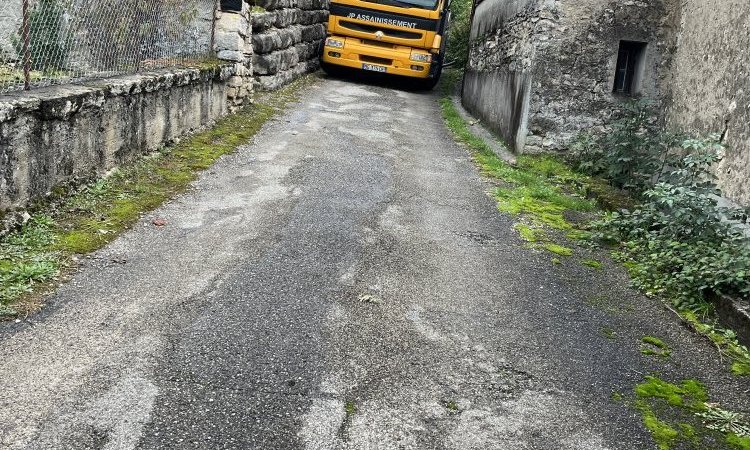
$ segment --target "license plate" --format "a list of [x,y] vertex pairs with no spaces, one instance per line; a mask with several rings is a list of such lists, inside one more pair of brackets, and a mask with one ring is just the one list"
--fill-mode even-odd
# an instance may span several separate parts
[[362,69],[365,70],[373,71],[378,72],[385,73],[387,72],[387,68],[383,66],[380,66],[371,64],[363,63],[362,65]]

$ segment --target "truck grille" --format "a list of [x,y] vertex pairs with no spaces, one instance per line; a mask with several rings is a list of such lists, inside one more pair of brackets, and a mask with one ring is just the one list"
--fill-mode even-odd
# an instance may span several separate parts
[[403,39],[421,39],[423,34],[412,32],[382,28],[374,26],[356,23],[348,21],[340,20],[339,25],[350,30],[373,34],[379,31],[383,32],[385,36]]
[[389,66],[393,63],[392,59],[381,58],[372,56],[364,55],[359,55],[359,60],[365,62],[376,64]]

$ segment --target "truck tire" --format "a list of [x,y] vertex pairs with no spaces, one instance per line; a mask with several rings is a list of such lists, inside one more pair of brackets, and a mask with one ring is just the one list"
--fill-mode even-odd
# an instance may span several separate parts
[[418,81],[418,88],[422,90],[432,90],[438,83],[440,79],[442,72],[442,68],[443,62],[441,57],[434,62],[438,65],[434,73],[431,77],[423,79]]

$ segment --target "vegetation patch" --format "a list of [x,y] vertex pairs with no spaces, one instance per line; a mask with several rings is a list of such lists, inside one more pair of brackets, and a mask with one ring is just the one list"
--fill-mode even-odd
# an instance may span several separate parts
[[720,292],[746,299],[750,298],[750,239],[741,225],[747,224],[750,209],[720,206],[718,199],[721,194],[714,181],[715,168],[726,150],[718,135],[696,137],[663,132],[649,105],[641,102],[628,105],[622,117],[610,125],[610,132],[598,136],[582,134],[574,145],[578,168],[590,174],[607,178],[615,187],[627,190],[635,201],[634,205],[609,214],[590,224],[591,240],[616,248],[612,257],[626,265],[634,286],[651,296],[662,298],[673,305],[677,313],[696,330],[711,339],[721,351],[732,358],[732,371],[739,375],[750,375],[750,352],[738,342],[734,333],[719,326],[708,297],[714,293]]
[[452,400],[445,402],[445,406],[446,408],[449,412],[454,414],[459,412],[459,408],[458,403]]
[[601,270],[602,268],[602,264],[600,261],[591,259],[585,259],[581,261],[582,266],[583,265],[592,268],[596,270]]
[[352,401],[350,400],[345,402],[345,412],[347,416],[351,416],[356,413],[357,407],[356,409],[356,404]]
[[616,333],[612,328],[606,327],[604,327],[600,329],[601,334],[608,339],[613,340],[617,338]]
[[574,255],[572,249],[563,246],[558,244],[552,243],[546,243],[542,245],[544,249],[556,255],[567,257]]
[[158,154],[140,160],[86,186],[55,204],[40,208],[24,226],[0,239],[0,316],[10,317],[32,311],[38,307],[38,300],[34,294],[39,286],[56,281],[64,270],[72,266],[74,255],[88,253],[101,248],[135,223],[143,212],[154,209],[168,199],[184,191],[195,178],[198,171],[208,168],[222,155],[232,152],[238,146],[248,141],[268,119],[282,111],[286,104],[294,100],[296,91],[311,78],[307,77],[265,98],[260,98],[253,104],[236,114],[224,117],[212,128],[186,139],[175,146],[163,148]]
[[518,223],[513,226],[519,234],[522,239],[530,243],[536,243],[542,241],[542,242],[548,240],[547,236],[545,232],[542,228],[534,227],[522,223]]
[[[520,237],[534,248],[546,250],[558,256],[569,257],[573,255],[573,249],[559,242],[568,240],[581,241],[589,236],[589,232],[581,229],[567,217],[571,212],[594,216],[597,212],[596,200],[588,199],[590,178],[575,171],[562,161],[551,155],[523,155],[518,157],[515,164],[511,164],[498,157],[483,139],[473,134],[454,106],[451,98],[446,97],[439,101],[446,124],[458,141],[467,146],[481,172],[498,184],[493,193],[499,210],[518,217],[519,221],[514,227]],[[559,258],[555,258],[552,263],[560,263]]]
[[671,350],[667,344],[659,338],[651,336],[646,336],[642,338],[642,342],[641,353],[645,355],[652,356],[657,356],[665,358],[671,356]]
[[725,449],[744,449],[750,435],[750,429],[744,415],[722,409],[718,405],[708,402],[709,398],[705,385],[696,380],[686,380],[678,384],[673,384],[653,376],[647,376],[644,382],[636,386],[634,407],[641,412],[644,425],[650,432],[660,450],[668,450],[676,447],[690,449],[720,448]]

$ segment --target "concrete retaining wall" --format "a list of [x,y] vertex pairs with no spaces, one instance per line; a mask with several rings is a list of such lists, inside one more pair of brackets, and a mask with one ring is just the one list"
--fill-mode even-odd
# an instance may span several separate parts
[[85,84],[53,87],[0,96],[0,212],[23,207],[32,200],[44,197],[53,187],[100,175],[113,168],[160,147],[166,142],[210,123],[228,111],[227,84],[235,73],[232,66],[207,69],[164,70],[146,74],[114,78]]

